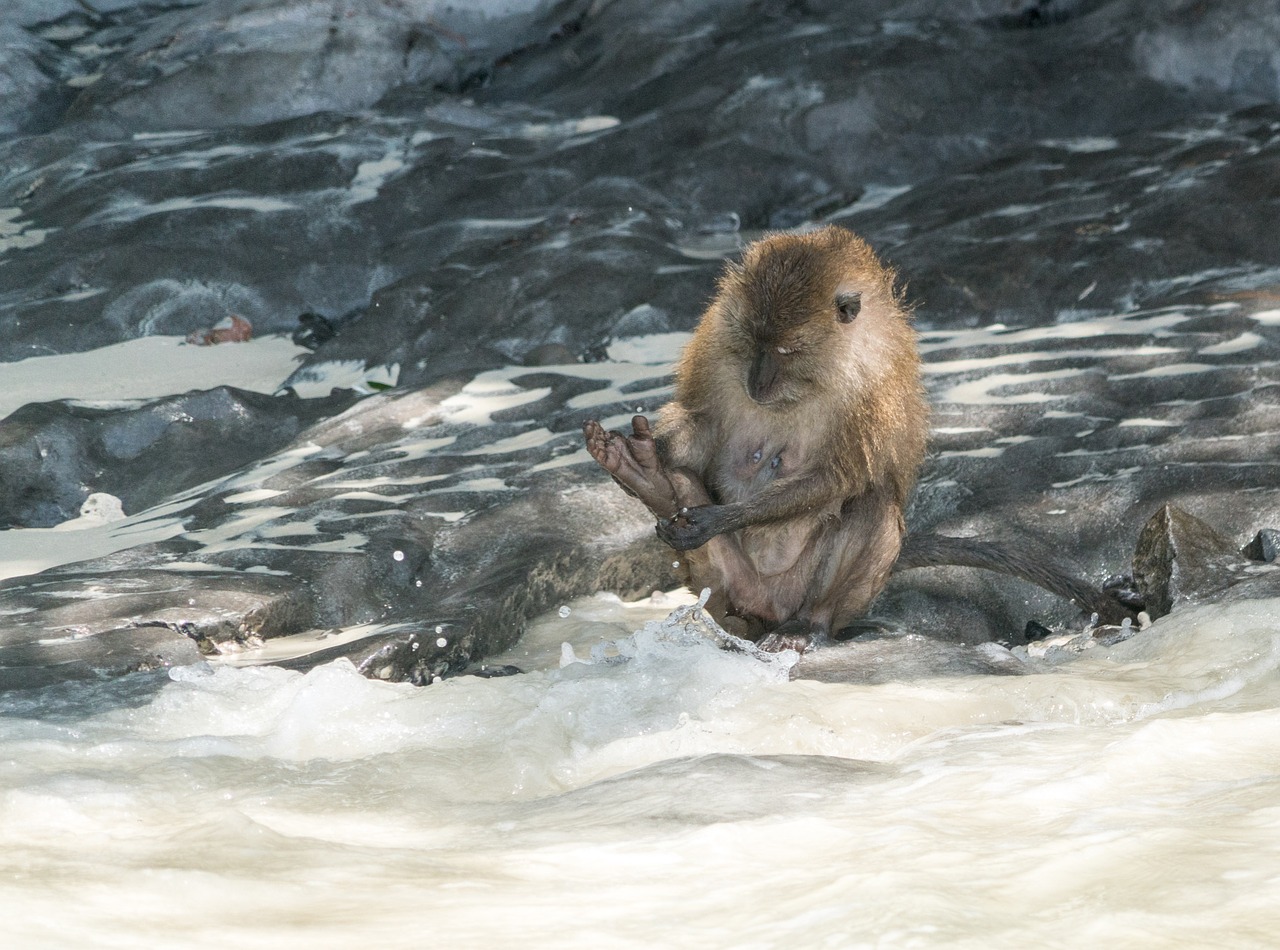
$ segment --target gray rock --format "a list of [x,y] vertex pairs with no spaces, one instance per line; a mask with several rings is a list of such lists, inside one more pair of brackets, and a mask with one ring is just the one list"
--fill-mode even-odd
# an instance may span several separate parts
[[[299,387],[335,361],[400,368],[396,390],[364,399],[245,398],[221,389],[132,407],[28,406],[0,429],[0,524],[45,525],[71,516],[89,490],[112,492],[131,514],[173,498],[174,537],[0,587],[0,663],[71,676],[148,661],[163,638],[183,651],[216,611],[228,651],[254,608],[245,590],[306,607],[260,629],[292,666],[348,655],[373,675],[424,682],[511,643],[531,613],[599,587],[643,594],[674,581],[647,517],[579,453],[583,416],[621,417],[667,398],[669,367],[610,364],[610,344],[692,328],[724,258],[764,229],[832,219],[862,232],[901,270],[922,331],[936,434],[910,517],[912,530],[1022,538],[1077,563],[1094,583],[1117,572],[1149,512],[1164,503],[1190,507],[1234,538],[1280,519],[1280,326],[1277,322],[1280,112],[1271,91],[1276,13],[1242,0],[1209,7],[1170,0],[802,2],[460,4],[246,0],[156,4],[95,0],[96,15],[52,4],[58,23],[12,34],[14,97],[0,102],[0,180],[0,360],[85,350],[151,333],[184,334],[241,311],[260,335],[295,332],[299,313],[316,313],[328,332],[292,378]],[[884,622],[951,644],[1016,639],[1031,616],[1053,627],[1079,623],[1072,607],[1017,583],[966,569],[934,568],[896,579],[874,609]],[[159,594],[49,652],[34,649],[71,594],[177,570],[197,605]],[[1267,588],[1265,565],[1215,595],[1201,593],[1228,575],[1214,552],[1193,584],[1177,532],[1166,546],[1167,589],[1231,598]],[[467,386],[501,388],[505,407],[450,416]],[[987,662],[959,646],[924,669]],[[27,1],[8,23],[40,22]]]
[[310,400],[270,396],[224,387],[154,400],[130,409],[98,409],[64,403],[28,404],[0,422],[0,530],[13,527],[48,527],[74,518],[88,494],[102,491],[120,498],[126,513],[134,514],[198,484],[233,472],[293,440],[309,423],[347,408],[356,398],[349,392]]
[[1173,505],[1165,505],[1147,522],[1139,536],[1133,559],[1133,575],[1144,598],[1147,613],[1154,619],[1164,616],[1179,604],[1217,594],[1243,579],[1248,560],[1238,552],[1238,547],[1206,523]]
[[1275,562],[1280,552],[1280,531],[1268,528],[1259,531],[1255,536],[1239,553],[1251,560],[1270,563]]

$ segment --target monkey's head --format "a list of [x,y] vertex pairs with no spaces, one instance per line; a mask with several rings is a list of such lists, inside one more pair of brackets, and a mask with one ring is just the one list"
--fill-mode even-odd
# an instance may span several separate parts
[[741,264],[729,264],[720,282],[719,293],[698,333],[711,333],[714,347],[729,357],[723,370],[733,374],[749,398],[759,405],[782,408],[817,395],[844,394],[854,399],[894,373],[916,372],[915,339],[894,288],[894,273],[880,263],[868,244],[850,232],[834,225],[809,233],[771,235],[747,247]]

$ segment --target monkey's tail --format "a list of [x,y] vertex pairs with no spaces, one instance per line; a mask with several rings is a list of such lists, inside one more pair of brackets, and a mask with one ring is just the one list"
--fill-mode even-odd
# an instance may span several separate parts
[[993,542],[926,533],[908,535],[892,569],[894,573],[909,569],[939,566],[956,566],[986,569],[1030,582],[1054,594],[1071,600],[1088,613],[1096,613],[1102,623],[1119,623],[1125,618],[1135,619],[1135,614],[1117,600],[1085,581],[1042,551],[1038,551],[1025,544],[1011,541]]

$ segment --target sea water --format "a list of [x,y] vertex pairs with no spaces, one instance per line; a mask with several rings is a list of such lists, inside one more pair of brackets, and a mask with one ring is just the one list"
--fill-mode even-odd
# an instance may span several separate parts
[[547,613],[513,652],[493,662],[523,668],[521,675],[453,678],[424,688],[366,680],[343,660],[307,672],[210,664],[0,696],[0,925],[6,947],[877,947],[1274,946],[1280,917],[1280,600],[1186,609],[1123,642],[1023,676],[944,676],[863,685],[791,680],[790,659],[726,650],[669,614],[677,600],[687,622],[691,597],[658,596],[634,605],[600,594]]

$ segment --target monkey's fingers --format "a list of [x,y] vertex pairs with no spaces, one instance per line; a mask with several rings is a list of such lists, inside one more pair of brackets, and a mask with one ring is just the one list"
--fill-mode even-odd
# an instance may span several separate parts
[[597,420],[587,420],[583,425],[583,431],[586,447],[589,453],[596,462],[612,474],[616,474],[620,467],[621,460],[616,445],[611,444],[610,433],[603,428]]
[[656,524],[655,529],[660,539],[676,550],[685,551],[700,547],[711,538],[703,525],[691,519],[691,509],[683,508],[674,518],[660,519]]
[[652,434],[649,422],[645,416],[641,415],[634,415],[632,422],[633,434],[632,438],[639,440],[652,440]]

